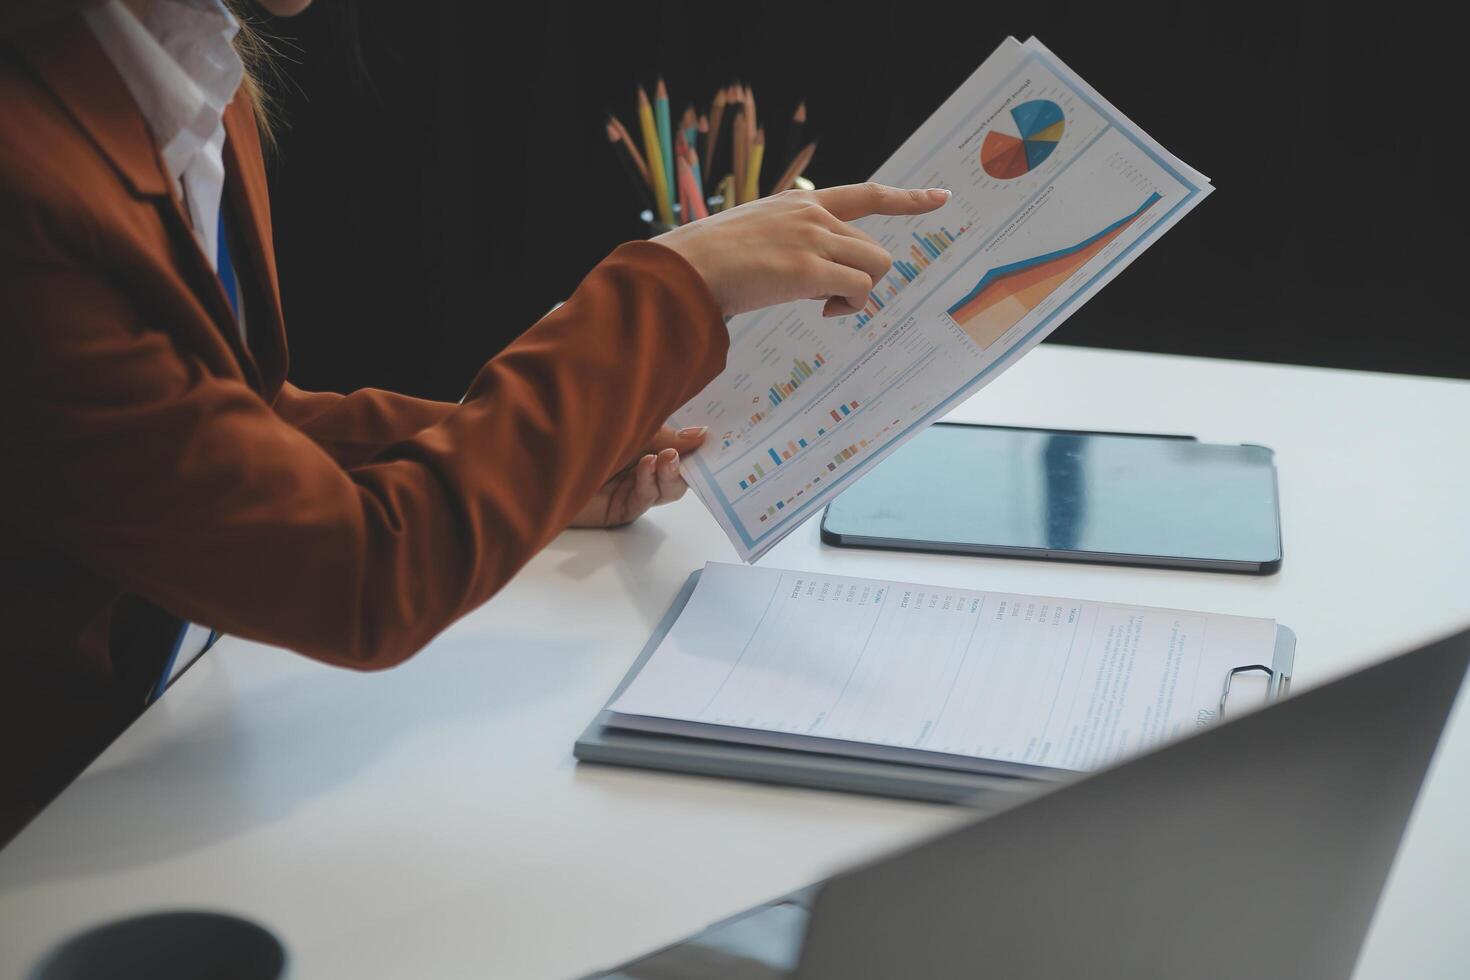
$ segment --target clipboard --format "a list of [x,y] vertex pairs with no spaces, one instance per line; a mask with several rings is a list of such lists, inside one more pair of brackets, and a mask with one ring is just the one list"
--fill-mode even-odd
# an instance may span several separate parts
[[[573,754],[579,761],[916,800],[984,806],[1001,804],[1042,784],[1065,782],[1077,775],[1059,770],[1055,776],[1010,776],[975,773],[921,765],[870,760],[819,753],[633,731],[612,727],[606,705],[573,745]],[[1246,664],[1233,668],[1222,681],[1220,708],[1223,719],[1237,675],[1266,674],[1268,702],[1288,694],[1294,663],[1296,636],[1289,628],[1278,625],[1272,664]],[[689,576],[631,667],[606,703],[611,705],[636,677],[678,619],[693,592],[701,573],[698,569]]]

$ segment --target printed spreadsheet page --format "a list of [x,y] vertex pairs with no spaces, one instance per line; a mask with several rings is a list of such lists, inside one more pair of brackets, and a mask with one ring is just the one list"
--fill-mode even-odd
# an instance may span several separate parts
[[1277,628],[1273,620],[1059,598],[999,593],[711,562],[672,628],[609,710],[614,727],[985,772],[1038,775],[1042,769],[1088,771],[1216,723],[1227,673],[1235,666],[1272,662]]
[[824,320],[816,300],[786,304],[732,318],[730,348],[725,372],[672,416],[673,426],[709,426],[709,441],[684,462],[686,480],[724,528],[743,561],[754,561],[882,458],[1006,370],[1210,192],[1209,181],[1143,133],[1033,38],[1022,44],[1009,38],[872,177],[899,187],[945,187],[953,192],[948,205],[926,216],[868,217],[855,223],[891,252],[895,264],[857,315]]

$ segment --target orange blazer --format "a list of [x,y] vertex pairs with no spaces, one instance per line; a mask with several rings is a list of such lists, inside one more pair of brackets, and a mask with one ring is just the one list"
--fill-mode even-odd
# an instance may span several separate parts
[[482,368],[460,406],[371,390],[345,395],[303,392],[287,382],[287,351],[276,276],[265,171],[249,104],[239,96],[226,112],[226,205],[233,220],[250,345],[241,345],[225,293],[191,233],[142,116],[104,53],[77,17],[0,42],[0,842],[135,716],[173,624],[160,611],[352,669],[379,669],[399,663],[502,587],[653,434],[667,417],[722,369],[729,335],[707,285],[681,257],[656,243],[627,243],[594,268],[568,301]]

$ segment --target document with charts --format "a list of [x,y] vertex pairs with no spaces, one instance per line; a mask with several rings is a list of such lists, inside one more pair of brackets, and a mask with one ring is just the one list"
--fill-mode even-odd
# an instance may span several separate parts
[[943,186],[954,192],[949,204],[927,216],[865,218],[856,223],[890,250],[895,263],[860,313],[839,319],[822,319],[818,301],[797,302],[735,317],[726,371],[673,416],[673,425],[708,425],[710,441],[685,462],[685,477],[729,535],[742,559],[752,562],[878,461],[1012,365],[1211,191],[1209,181],[1142,132],[1033,38],[1023,44],[1009,38],[874,175],[875,180],[903,187]]
[[[1272,664],[1277,632],[1274,620],[1048,597],[1008,594],[711,562],[673,626],[609,708],[612,727],[665,734],[986,773],[1038,776],[1093,769],[1217,722],[1228,675],[1241,665]],[[1253,707],[1251,699],[1232,696],[1231,709]]]

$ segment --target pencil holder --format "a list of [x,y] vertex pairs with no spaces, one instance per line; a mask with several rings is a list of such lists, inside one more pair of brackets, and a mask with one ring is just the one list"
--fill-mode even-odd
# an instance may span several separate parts
[[[669,231],[674,227],[659,220],[653,210],[646,208],[639,213],[640,220],[648,229],[647,237],[652,238]],[[724,197],[717,194],[706,198],[706,204],[710,213],[714,214],[723,209]],[[815,190],[815,184],[805,176],[798,176],[792,183],[792,189]],[[681,215],[681,206],[674,202],[673,209],[676,218]]]
[[775,179],[761,177],[767,149],[766,131],[757,117],[755,94],[750,86],[735,82],[720,88],[712,100],[709,115],[698,114],[691,102],[676,121],[671,117],[669,91],[660,77],[651,101],[642,85],[636,85],[637,129],[641,134],[641,148],[627,127],[610,111],[604,121],[604,132],[626,178],[642,208],[639,213],[650,238],[732,206],[793,185],[812,187],[801,175],[810,163],[817,141],[803,139],[806,120],[805,102],[798,103],[785,136],[790,160]]
[[[652,238],[672,230],[673,226],[659,220],[653,211],[645,208],[639,215],[640,219],[647,229],[647,238]],[[680,208],[675,204],[674,209],[677,217]]]
[[[648,229],[648,237],[652,238],[671,230],[675,227],[660,221],[652,210],[645,208],[639,215],[640,220]],[[715,212],[723,206],[723,197],[716,195],[706,199],[706,203],[711,213]],[[676,203],[672,207],[676,219],[681,218],[682,212],[680,204]]]

